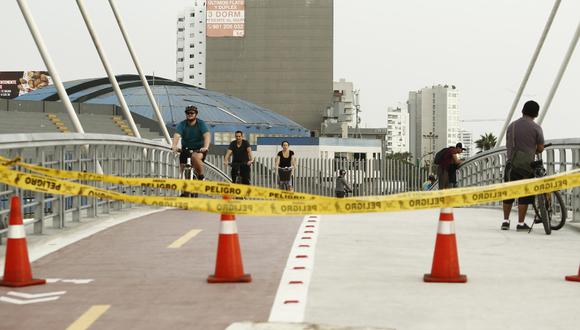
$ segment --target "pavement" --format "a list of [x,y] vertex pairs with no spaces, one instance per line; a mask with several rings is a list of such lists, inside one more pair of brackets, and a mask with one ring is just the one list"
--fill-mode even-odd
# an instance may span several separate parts
[[[75,242],[72,231],[41,239],[30,237],[29,247],[34,275],[38,277],[64,279],[93,279],[90,283],[82,284],[60,281],[16,290],[0,286],[0,298],[13,290],[30,294],[67,291],[60,299],[36,304],[16,305],[0,301],[0,329],[64,329],[78,321],[94,306],[111,306],[85,329],[231,329],[578,329],[577,309],[580,304],[580,283],[564,281],[564,275],[577,275],[580,258],[580,232],[575,225],[569,225],[547,237],[539,224],[531,233],[516,232],[513,219],[511,231],[500,231],[501,210],[457,207],[454,211],[460,273],[467,275],[467,283],[425,283],[422,276],[431,270],[439,214],[439,210],[318,216],[308,244],[302,244],[308,217],[237,217],[245,271],[252,274],[253,280],[250,284],[207,284],[206,279],[213,271],[219,226],[218,215],[180,210],[160,210],[115,224],[114,217],[83,226],[84,234]],[[178,249],[167,249],[171,243],[194,228],[200,232]],[[299,260],[306,262],[305,272],[298,275],[291,265],[297,257],[297,251],[301,251]],[[288,286],[287,279],[300,275],[300,286]],[[107,221],[112,225],[86,234],[89,229]],[[54,250],[54,245],[65,236],[68,243]],[[53,250],[44,254],[38,251],[49,248]]]

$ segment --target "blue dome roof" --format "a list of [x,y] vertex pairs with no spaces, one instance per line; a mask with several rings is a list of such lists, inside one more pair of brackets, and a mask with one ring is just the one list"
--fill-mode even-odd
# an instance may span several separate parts
[[[199,110],[199,117],[211,125],[240,126],[250,126],[285,129],[307,136],[310,131],[295,122],[281,115],[254,104],[245,101],[235,97],[159,77],[146,76],[167,126],[172,126],[185,119],[184,110],[187,105],[196,105]],[[96,78],[70,81],[63,83],[72,102],[120,105],[108,78]],[[116,77],[130,110],[134,112],[149,118],[156,118],[150,103],[138,75],[120,75]],[[52,85],[18,97],[18,100],[56,101],[60,99],[54,86]]]

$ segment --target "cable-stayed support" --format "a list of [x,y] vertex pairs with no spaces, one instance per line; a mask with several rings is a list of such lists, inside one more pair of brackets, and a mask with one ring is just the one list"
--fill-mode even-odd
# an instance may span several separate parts
[[557,76],[552,86],[548,96],[543,106],[542,105],[542,110],[538,120],[538,124],[541,125],[548,110],[550,106],[554,96],[558,88],[562,78],[566,70],[569,63],[571,57],[578,42],[580,34],[580,20],[572,40],[568,48],[567,52],[558,72]]
[[99,40],[95,32],[89,17],[86,11],[83,0],[76,0],[78,6],[86,26],[99,56],[107,74],[125,116],[134,134],[137,138],[142,138],[135,123],[115,76],[107,59],[102,48]]
[[550,15],[539,40],[533,55],[531,59],[526,72],[523,78],[515,97],[510,109],[509,113],[506,119],[502,129],[499,134],[497,143],[495,147],[500,147],[504,137],[508,126],[512,119],[516,108],[519,102],[524,90],[544,43],[553,21],[562,0],[556,0],[552,8]]
[[124,25],[116,7],[114,0],[109,0],[109,3],[113,12],[127,47],[143,85],[146,91],[146,93],[151,104],[157,117],[160,127],[169,145],[172,141],[163,119],[159,108],[149,85],[142,70],[134,50],[131,44],[128,36],[124,27]]

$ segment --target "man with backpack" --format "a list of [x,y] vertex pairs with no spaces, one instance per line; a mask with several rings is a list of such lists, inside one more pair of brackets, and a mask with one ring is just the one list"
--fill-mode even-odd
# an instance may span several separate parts
[[455,147],[449,147],[441,149],[434,157],[434,164],[438,165],[437,172],[439,189],[444,189],[453,188],[457,185],[456,175],[456,171],[459,165],[463,161],[458,158],[458,154],[462,153],[465,149],[461,143],[457,143]]
[[[509,125],[506,132],[507,161],[504,172],[504,182],[528,179],[533,177],[533,172],[531,167],[531,163],[534,159],[535,154],[543,152],[544,148],[544,138],[542,128],[533,121],[539,115],[539,104],[531,100],[525,103],[522,110],[522,117]],[[518,223],[516,226],[516,231],[526,231],[531,228],[525,223],[525,217],[529,204],[534,203],[534,196],[518,197]],[[501,230],[509,230],[510,226],[510,222],[509,218],[514,200],[515,199],[503,200],[503,206],[504,220],[501,226]]]

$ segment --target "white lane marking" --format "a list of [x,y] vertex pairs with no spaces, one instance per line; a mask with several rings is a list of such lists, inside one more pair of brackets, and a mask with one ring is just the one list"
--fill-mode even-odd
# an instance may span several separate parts
[[93,279],[63,279],[62,282],[65,283],[83,284],[88,284],[95,280]]
[[93,279],[62,279],[56,278],[52,279],[50,278],[45,280],[48,283],[55,283],[60,282],[67,283],[82,284],[86,284],[90,283],[95,280]]
[[2,296],[1,295],[0,300],[7,303],[18,304],[18,305],[29,304],[44,302],[56,300],[60,298],[60,296],[56,296],[44,298],[29,300],[21,300],[19,299]]
[[181,237],[179,238],[166,248],[170,248],[174,249],[182,247],[185,244],[190,240],[200,233],[203,230],[197,229],[193,229]]
[[[294,242],[283,274],[278,289],[269,317],[269,322],[303,322],[309,286],[314,264],[314,255],[319,229],[319,216],[312,215],[304,217],[303,221],[298,231]],[[310,233],[305,234],[306,230]]]
[[6,294],[9,295],[27,299],[43,298],[46,297],[60,295],[66,294],[66,291],[61,291],[44,293],[34,294],[25,293],[19,292],[11,291]]

